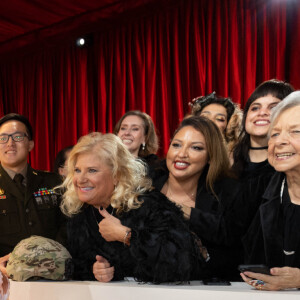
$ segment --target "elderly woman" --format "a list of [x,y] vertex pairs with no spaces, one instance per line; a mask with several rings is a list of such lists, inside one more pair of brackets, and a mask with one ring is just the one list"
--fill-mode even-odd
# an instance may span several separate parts
[[193,273],[197,273],[202,260],[195,236],[191,234],[180,210],[163,195],[155,191],[151,191],[151,181],[145,177],[145,167],[143,163],[132,156],[119,138],[112,134],[92,133],[81,138],[70,154],[68,165],[68,174],[63,186],[67,189],[61,207],[63,212],[71,217],[68,227],[69,249],[75,264],[75,279],[88,280],[97,280],[103,282],[121,279],[128,276],[134,277],[138,280],[147,282],[184,281],[193,279]]
[[262,203],[243,241],[245,249],[246,263],[259,264],[265,264],[270,267],[275,267],[271,271],[272,276],[247,272],[241,275],[244,280],[258,289],[275,290],[289,288],[300,288],[300,192],[300,91],[291,94],[275,107],[272,112],[269,132],[268,153],[268,161],[275,168],[276,172],[273,176],[263,196]]
[[239,185],[234,179],[230,178],[229,169],[229,161],[223,138],[221,132],[213,122],[206,118],[194,116],[184,119],[175,133],[170,144],[166,159],[166,164],[157,173],[154,182],[155,187],[168,197],[168,199],[180,206],[184,212],[185,216],[189,223],[191,230],[199,236],[207,248],[211,258],[209,262],[207,271],[210,276],[215,277],[217,276],[228,279],[234,279],[239,276],[237,273],[237,266],[240,256],[238,242],[233,247],[234,239],[238,240],[238,236],[233,231],[229,232],[225,228],[232,228],[225,221],[230,219],[230,212],[235,202],[239,189]]
[[193,99],[191,103],[189,103],[191,107],[191,114],[195,116],[204,116],[208,118],[214,122],[218,127],[221,131],[226,141],[229,152],[230,154],[238,139],[241,129],[242,112],[237,105],[232,102],[230,98],[217,97],[215,92],[214,92],[206,96],[203,96]]

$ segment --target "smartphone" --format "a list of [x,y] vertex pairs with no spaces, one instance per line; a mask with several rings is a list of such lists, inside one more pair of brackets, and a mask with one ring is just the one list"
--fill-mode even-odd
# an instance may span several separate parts
[[228,286],[232,284],[228,281],[217,278],[209,278],[211,279],[206,279],[202,281],[204,285],[215,286]]
[[244,272],[248,271],[251,272],[264,274],[268,275],[272,275],[270,273],[270,268],[265,265],[261,264],[257,265],[239,265],[238,270],[243,273]]

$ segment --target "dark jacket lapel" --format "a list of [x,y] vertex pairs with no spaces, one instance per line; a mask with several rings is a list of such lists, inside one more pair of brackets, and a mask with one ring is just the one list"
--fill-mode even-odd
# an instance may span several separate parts
[[271,261],[273,266],[282,266],[284,262],[283,247],[283,226],[281,206],[280,199],[280,194],[281,184],[285,174],[276,173],[273,177],[263,197],[265,203],[261,205],[260,210],[260,219],[262,227],[264,245],[265,249],[266,261],[269,266]]
[[14,196],[15,198],[22,199],[23,197],[23,195],[16,185],[7,173],[3,168],[1,164],[0,167],[0,187],[4,192],[4,194]]

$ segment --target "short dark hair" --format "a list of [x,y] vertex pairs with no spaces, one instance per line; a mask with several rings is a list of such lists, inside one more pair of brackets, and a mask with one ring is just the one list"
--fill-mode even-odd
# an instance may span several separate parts
[[236,173],[237,176],[241,176],[245,168],[248,161],[248,157],[250,146],[250,135],[246,131],[246,120],[249,109],[252,103],[259,98],[264,97],[270,95],[281,100],[282,100],[287,96],[294,91],[294,87],[290,84],[286,82],[279,80],[275,79],[271,79],[264,82],[259,85],[252,93],[247,101],[244,109],[244,113],[242,121],[242,129],[240,134],[239,139],[233,151],[233,156],[234,162],[232,166],[232,170]]
[[66,157],[66,152],[71,151],[73,148],[73,146],[69,146],[65,148],[64,148],[58,152],[55,159],[53,171],[58,174],[59,174],[58,168],[59,170],[59,168],[64,166],[65,165]]
[[29,140],[32,140],[33,138],[33,132],[32,127],[29,121],[25,116],[15,113],[10,113],[4,116],[0,119],[0,127],[5,123],[12,120],[18,121],[24,124],[26,128]]

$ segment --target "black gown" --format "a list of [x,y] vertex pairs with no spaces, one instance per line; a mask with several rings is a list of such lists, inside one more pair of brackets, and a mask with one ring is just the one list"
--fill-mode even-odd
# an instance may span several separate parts
[[[138,198],[144,203],[137,209],[133,209],[118,216],[124,226],[131,228],[132,234],[129,248],[120,242],[108,242],[104,240],[99,232],[98,224],[103,218],[93,206],[85,206],[80,213],[71,218],[68,224],[68,248],[73,258],[75,269],[74,279],[81,280],[95,280],[92,270],[96,255],[100,255],[106,258],[115,269],[113,280],[119,280],[125,277],[134,277],[139,281],[156,283],[172,281],[187,281],[195,278],[195,274],[201,273],[201,269],[204,262],[200,254],[196,240],[184,220],[182,212],[163,195],[155,190]],[[116,216],[111,206],[107,211]]]
[[234,208],[233,214],[235,217],[236,226],[241,229],[241,234],[242,236],[246,233],[262,202],[262,197],[264,193],[267,188],[272,177],[276,171],[268,162],[268,160],[258,163],[252,163],[248,158],[248,163],[240,179],[241,191],[240,196]]
[[286,174],[276,172],[271,179],[269,184],[265,192],[261,198],[261,204],[248,230],[243,239],[243,243],[245,251],[245,262],[253,264],[265,264],[271,267],[280,267],[287,266],[300,268],[300,232],[299,228],[300,222],[300,206],[291,203],[286,184],[285,184],[282,196],[282,203],[281,200],[281,186]]
[[[240,187],[238,182],[231,178],[223,178],[217,181],[213,186],[215,195],[206,189],[206,178],[208,169],[205,168],[198,182],[195,208],[192,208],[189,223],[190,229],[197,234],[208,251],[210,255],[210,259],[206,265],[205,272],[205,277],[217,277],[229,280],[240,280],[239,272],[237,268],[242,261],[243,257],[241,241],[240,230],[235,224],[235,218],[232,214],[236,201],[240,192]],[[168,178],[169,174],[167,169],[163,164],[157,172],[157,176],[153,182],[156,189],[161,190]]]

